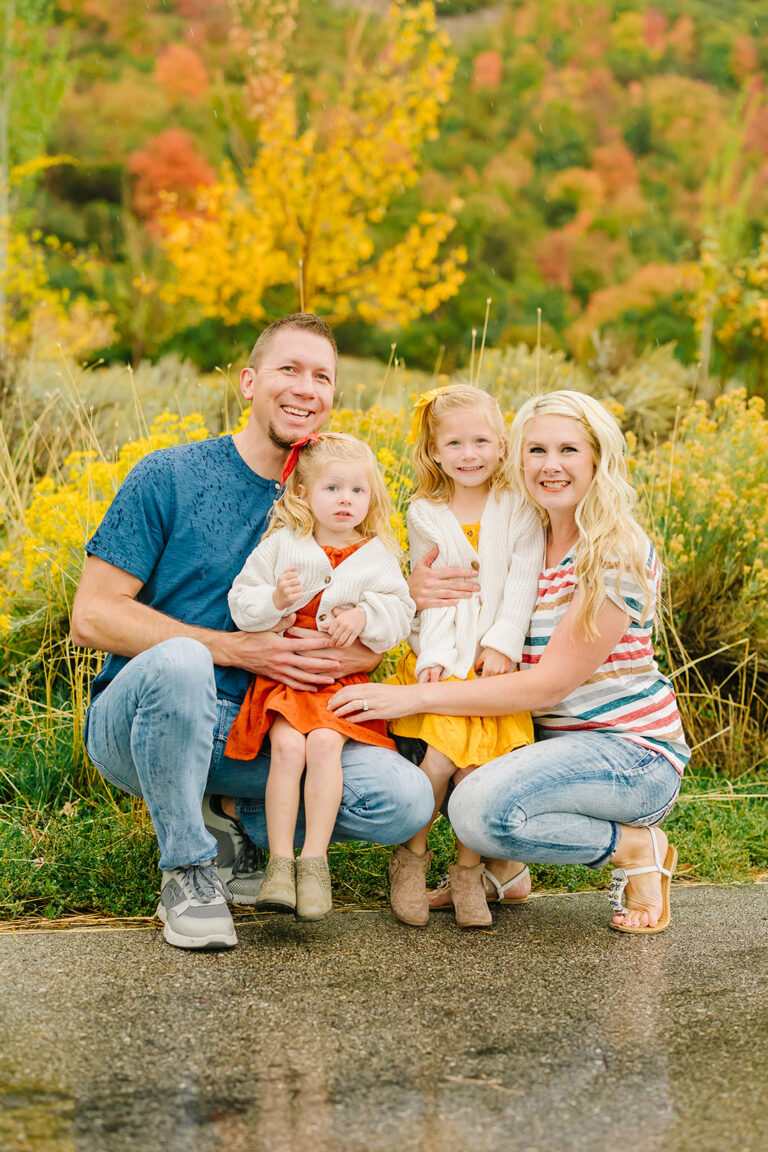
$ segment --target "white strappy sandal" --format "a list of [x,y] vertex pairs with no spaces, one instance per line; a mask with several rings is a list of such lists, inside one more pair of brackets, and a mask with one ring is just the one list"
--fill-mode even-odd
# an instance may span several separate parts
[[631,869],[617,868],[612,871],[612,878],[608,891],[609,901],[615,914],[626,916],[629,910],[623,905],[623,896],[628,880],[632,877],[656,872],[661,874],[662,911],[656,926],[629,926],[610,922],[610,927],[617,931],[632,934],[654,934],[663,931],[670,923],[670,894],[671,880],[676,867],[678,854],[676,848],[670,844],[667,849],[664,864],[661,863],[655,830],[650,826],[649,831],[653,847],[654,864]]
[[522,897],[510,897],[505,895],[507,890],[529,875],[529,868],[525,865],[514,877],[502,884],[486,866],[483,874],[491,883],[496,890],[496,894],[491,893],[487,895],[488,902],[506,905],[514,905],[526,903],[531,899],[529,893]]
[[[505,895],[506,891],[515,885],[524,877],[529,875],[528,867],[524,866],[517,874],[502,885],[493,873],[486,867],[483,874],[484,881],[486,877],[495,890],[485,894],[489,903],[496,903],[504,905],[513,905],[527,903],[530,898],[529,894],[523,897],[510,897]],[[434,905],[430,902],[430,911],[453,911],[453,905],[452,896],[449,901],[444,898],[451,892],[447,874],[435,889],[428,893],[429,898],[439,897],[441,902]]]

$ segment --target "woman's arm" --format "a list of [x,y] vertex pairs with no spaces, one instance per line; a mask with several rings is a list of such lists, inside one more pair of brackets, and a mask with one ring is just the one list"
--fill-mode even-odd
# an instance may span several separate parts
[[[597,615],[598,639],[590,640],[571,625],[579,602],[576,597],[547,644],[538,665],[523,672],[463,682],[423,683],[405,686],[374,684],[342,689],[329,701],[333,711],[350,719],[390,719],[424,712],[433,714],[486,716],[505,715],[521,711],[542,710],[556,705],[587,680],[605,661],[621,640],[628,626],[628,615],[607,599]],[[363,697],[369,707],[363,712],[360,706]]]

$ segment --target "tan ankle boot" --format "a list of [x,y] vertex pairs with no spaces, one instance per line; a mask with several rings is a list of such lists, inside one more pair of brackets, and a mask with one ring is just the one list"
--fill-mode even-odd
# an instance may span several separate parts
[[333,911],[332,901],[331,880],[327,857],[299,857],[296,861],[296,913],[298,918],[304,920],[321,920]]
[[459,926],[464,928],[485,927],[491,925],[493,921],[488,906],[483,880],[484,865],[482,862],[472,867],[453,865],[449,868],[449,881],[453,898],[456,921]]
[[403,845],[398,845],[394,850],[390,859],[388,869],[390,884],[390,904],[394,915],[402,922],[411,926],[423,926],[427,924],[429,916],[429,907],[426,889],[426,872],[433,855],[429,850],[419,856]]
[[296,904],[295,858],[275,855],[270,855],[265,874],[259,893],[255,900],[255,906],[266,910],[294,912]]

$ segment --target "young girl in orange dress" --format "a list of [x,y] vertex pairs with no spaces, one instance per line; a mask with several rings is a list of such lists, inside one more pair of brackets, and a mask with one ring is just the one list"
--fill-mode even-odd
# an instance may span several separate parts
[[[412,632],[411,650],[401,661],[394,678],[399,684],[502,675],[518,664],[537,591],[544,542],[540,518],[512,493],[503,463],[506,452],[503,417],[496,401],[478,387],[452,385],[424,393],[416,403],[411,434],[417,485],[408,512],[409,549],[413,564],[437,543],[440,551],[434,565],[477,569],[480,592],[452,607],[422,609]],[[436,815],[452,777],[456,783],[470,770],[534,740],[529,713],[485,718],[420,714],[393,721],[389,727],[396,735],[420,739],[428,745],[421,766],[433,785]],[[431,854],[426,850],[429,826],[395,849],[390,862],[391,903],[394,914],[406,924],[426,924],[429,911],[425,880]],[[505,895],[478,855],[458,843],[458,862],[450,870],[449,881],[457,922],[463,927],[480,927],[493,922],[487,906],[485,883],[496,885],[499,900]]]
[[[281,619],[296,614],[295,626],[325,631],[336,647],[348,646],[358,639],[373,651],[382,654],[407,637],[415,610],[399,565],[399,549],[390,531],[391,500],[372,453],[365,443],[343,433],[321,433],[294,447],[287,469],[295,463],[263,539],[248,559],[229,593],[230,612],[237,627],[248,632],[279,628]],[[238,759],[253,759],[269,732],[272,756],[266,791],[266,815],[270,857],[257,902],[259,907],[293,911],[302,919],[321,919],[333,909],[327,851],[341,800],[343,781],[341,751],[347,738],[393,749],[384,722],[354,723],[335,716],[326,706],[339,685],[359,685],[363,709],[368,676],[358,673],[313,692],[301,691],[260,676],[254,678],[229,735],[225,754]],[[306,834],[299,858],[294,860],[294,841],[303,775]]]

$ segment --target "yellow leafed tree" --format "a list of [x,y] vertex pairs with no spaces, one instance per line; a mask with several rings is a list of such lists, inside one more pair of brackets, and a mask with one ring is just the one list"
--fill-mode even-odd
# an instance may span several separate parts
[[455,64],[446,35],[437,29],[432,0],[406,7],[402,0],[392,3],[384,26],[385,44],[373,62],[364,59],[354,35],[344,77],[330,108],[316,103],[305,117],[300,116],[295,80],[285,64],[299,0],[230,0],[234,15],[232,47],[248,63],[243,94],[246,114],[256,133],[257,155],[237,173],[231,163],[222,167],[215,185],[199,189],[194,212],[183,212],[170,196],[161,217],[163,247],[177,276],[170,285],[146,284],[146,291],[160,291],[170,303],[191,302],[203,317],[218,317],[226,323],[259,319],[265,314],[264,293],[276,286],[295,285],[297,305],[341,320],[354,315],[368,322],[404,325],[454,295],[463,279],[464,249],[444,252],[444,243],[456,223],[450,212],[422,212],[396,243],[379,252],[374,228],[384,219],[393,200],[418,181],[421,149],[426,140],[436,138],[440,109],[447,100]]

